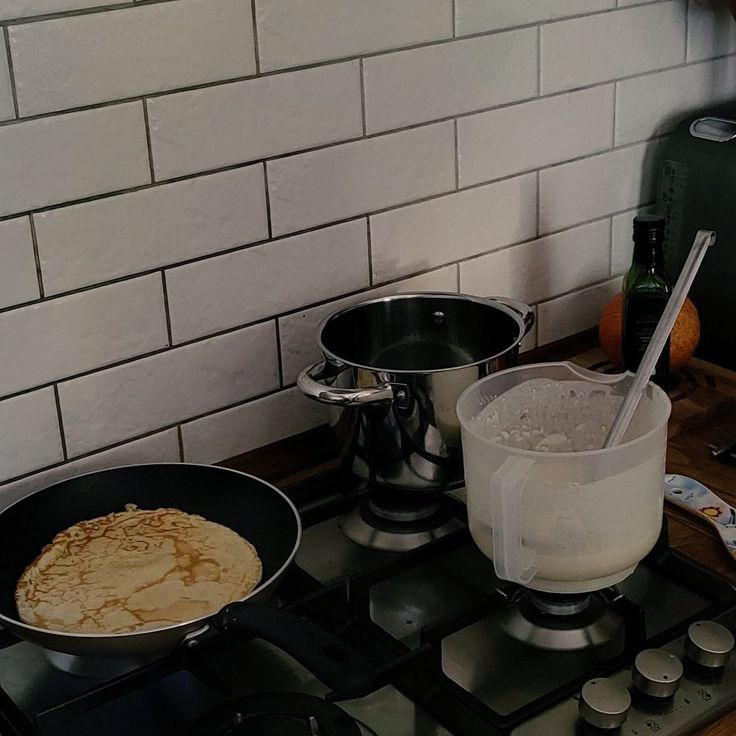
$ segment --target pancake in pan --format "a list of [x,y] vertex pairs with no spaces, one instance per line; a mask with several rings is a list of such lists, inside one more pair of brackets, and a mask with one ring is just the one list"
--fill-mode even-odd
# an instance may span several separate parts
[[59,533],[22,574],[16,587],[16,602],[20,619],[25,623],[51,630],[77,633],[114,634],[157,628],[195,620],[213,614],[225,605],[246,595],[259,584],[262,573],[262,564],[253,545],[227,527],[173,508],[142,510],[130,504],[125,511],[80,522]]

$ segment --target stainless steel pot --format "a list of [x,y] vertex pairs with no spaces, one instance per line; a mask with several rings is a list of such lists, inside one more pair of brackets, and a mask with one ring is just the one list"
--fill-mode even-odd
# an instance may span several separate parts
[[331,422],[340,443],[345,465],[359,478],[371,484],[423,491],[446,489],[462,481],[462,460],[459,425],[455,410],[458,397],[471,383],[489,374],[516,365],[520,343],[533,324],[535,315],[528,305],[501,297],[483,299],[459,293],[407,293],[368,301],[334,313],[321,324],[317,338],[325,359],[301,372],[296,383],[306,397],[332,406]]

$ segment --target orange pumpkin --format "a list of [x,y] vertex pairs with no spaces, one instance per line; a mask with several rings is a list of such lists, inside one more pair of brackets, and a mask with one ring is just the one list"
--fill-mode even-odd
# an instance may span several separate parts
[[[700,338],[700,324],[697,310],[692,301],[687,298],[679,314],[672,331],[670,342],[670,368],[674,371],[682,367],[692,358]],[[599,337],[601,347],[607,358],[618,368],[623,368],[622,343],[622,308],[623,298],[620,292],[607,304],[602,313],[599,324]]]

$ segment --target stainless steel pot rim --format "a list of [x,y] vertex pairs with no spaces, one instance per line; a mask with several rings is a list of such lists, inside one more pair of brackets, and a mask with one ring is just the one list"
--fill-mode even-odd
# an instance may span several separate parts
[[[232,473],[255,480],[269,487],[283,498],[292,509],[297,523],[297,533],[294,546],[284,564],[272,575],[243,598],[232,601],[229,605],[245,602],[259,593],[273,580],[278,579],[292,563],[300,545],[302,534],[302,524],[297,508],[285,493],[270,483],[251,474],[229,468],[201,463],[173,462],[153,462],[149,463],[133,463],[126,465],[104,468],[73,476],[67,480],[89,476],[103,472],[133,467],[157,466],[196,467],[204,467]],[[0,623],[7,622],[14,626],[21,627],[27,630],[73,639],[101,640],[142,637],[159,632],[177,629],[189,629],[182,632],[182,642],[197,624],[201,629],[207,627],[208,621],[217,611],[207,616],[158,628],[113,634],[85,633],[68,632],[34,626],[17,619],[8,617],[0,612]],[[28,497],[45,491],[48,486],[23,496],[5,507],[3,511],[11,508]]]
[[[584,455],[588,457],[595,457],[604,453],[609,455],[626,448],[637,442],[641,442],[658,432],[665,426],[671,413],[671,403],[666,392],[655,384],[650,383],[660,402],[663,396],[668,404],[666,415],[660,424],[640,436],[610,448],[602,448],[578,452],[547,452],[515,448],[496,442],[476,431],[470,425],[469,421],[464,418],[459,410],[456,414],[463,430],[482,442],[501,449],[508,453],[516,456],[534,459],[544,458],[545,462],[553,462],[566,461],[572,458],[579,458]],[[503,373],[528,369],[531,365],[543,367],[548,366],[559,366],[560,362],[551,362],[517,366],[493,373],[494,378]],[[481,378],[466,388],[459,397],[455,407],[459,407],[467,395],[485,378]],[[610,378],[612,374],[601,374]]]
[[[519,345],[525,337],[526,329],[522,316],[505,304],[492,298],[485,298],[453,292],[413,292],[390,295],[366,300],[343,308],[329,315],[320,322],[317,332],[317,341],[320,348],[325,357],[335,364],[349,368],[356,368],[375,372],[399,375],[425,375],[460,370],[488,363],[505,354]],[[497,310],[512,318],[516,322],[518,329],[518,336],[511,344],[494,354],[475,361],[448,368],[443,368],[422,370],[396,369],[385,367],[366,365],[346,360],[336,355],[324,345],[322,338],[323,331],[328,322],[350,312],[368,305],[413,298],[428,299],[437,297],[448,298],[458,301],[467,301],[476,303],[482,306]]]

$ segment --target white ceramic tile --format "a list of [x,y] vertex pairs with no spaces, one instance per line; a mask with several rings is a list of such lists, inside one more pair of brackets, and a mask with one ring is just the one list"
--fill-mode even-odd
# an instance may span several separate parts
[[374,282],[385,281],[499,248],[535,236],[537,192],[536,174],[528,175],[461,192],[380,214],[370,218]]
[[610,224],[607,219],[540,239],[528,244],[519,245],[460,264],[460,292],[485,296],[489,294],[504,294],[528,303],[535,303],[609,277],[610,239]]
[[689,3],[688,13],[687,58],[688,62],[709,58],[725,54],[736,52],[736,25],[725,3],[711,3],[708,7],[704,7],[694,1]]
[[[660,2],[662,0],[617,0],[617,7],[626,7],[634,5],[639,5],[656,2]],[[717,0],[715,1],[721,1]]]
[[362,136],[362,121],[359,62],[350,62],[277,75],[158,97],[148,101],[153,157],[156,179],[162,179],[225,166]]
[[458,119],[459,178],[461,187],[552,164],[603,150],[611,146],[613,119],[613,84],[511,106]]
[[539,322],[538,327],[538,344],[543,345],[584,331],[597,325],[604,307],[621,289],[621,280],[617,278],[558,298],[538,305]]
[[63,459],[59,425],[53,389],[49,388],[0,401],[0,425],[5,429],[0,435],[0,480],[6,480],[57,463]]
[[365,287],[369,285],[367,231],[366,222],[362,219],[174,268],[166,272],[167,290],[174,342],[182,342],[248,323]]
[[0,262],[2,266],[0,270],[0,308],[33,300],[40,296],[29,219],[24,217],[0,222]]
[[30,305],[0,314],[0,343],[3,347],[3,358],[0,364],[0,395],[5,395],[165,347],[168,343],[163,303],[163,293],[160,273]]
[[179,0],[173,3],[148,4],[112,12],[86,14],[9,27],[9,32],[18,96],[19,112],[24,116],[59,110],[252,74],[256,71],[250,3],[240,0]]
[[634,207],[651,199],[654,191],[656,145],[644,143],[554,167],[540,172],[540,232],[544,233],[565,228],[575,224]]
[[0,510],[24,496],[69,478],[104,469],[133,464],[155,462],[177,462],[180,458],[179,454],[178,435],[176,427],[116,447],[75,460],[0,486]]
[[321,321],[333,313],[348,306],[370,299],[401,292],[422,291],[434,291],[457,292],[457,268],[453,265],[408,279],[396,282],[359,294],[354,295],[297,313],[280,318],[279,323],[283,376],[285,384],[293,383],[301,370],[319,359],[320,355],[316,340],[317,329]]
[[365,97],[367,132],[373,133],[477,110],[534,96],[537,92],[537,29],[525,29],[489,36],[462,40],[368,58],[364,62]]
[[0,121],[8,120],[14,118],[15,116],[9,70],[6,50],[4,37],[0,34]]
[[57,13],[70,10],[75,10],[103,6],[112,6],[129,2],[129,0],[2,0],[0,7],[0,20],[18,19],[45,14]]
[[615,7],[615,0],[462,0],[456,0],[456,31],[458,35],[463,35],[534,23],[578,14],[591,13]]
[[727,57],[619,82],[616,100],[616,144],[620,145],[642,140],[670,132],[687,112],[734,98],[736,94],[736,57]]
[[151,182],[142,106],[139,102],[0,126],[0,148],[3,158],[0,174],[0,216],[132,187]]
[[296,387],[181,425],[185,460],[200,463],[214,463],[306,431],[327,422],[327,407],[305,398]]
[[685,38],[685,5],[678,0],[552,23],[541,27],[542,93],[549,93],[597,83],[679,64],[684,60]]
[[60,384],[59,393],[68,453],[72,457],[242,401],[252,396],[271,391],[278,387],[277,347],[274,322],[269,322],[165,352]]
[[255,0],[256,9],[261,67],[263,71],[306,64],[329,59],[353,56],[445,38],[452,37],[452,0],[369,0],[279,0]]
[[41,213],[34,216],[39,253],[46,293],[52,294],[162,266],[267,238],[268,234],[263,167],[259,165],[201,177]]
[[268,176],[273,233],[277,235],[307,228],[451,190],[454,186],[454,135],[452,122],[438,124],[345,144],[268,162]]
[[612,276],[620,275],[626,272],[631,265],[633,254],[633,240],[632,233],[634,217],[639,214],[648,214],[653,212],[653,207],[635,209],[612,217],[612,243],[611,272]]

